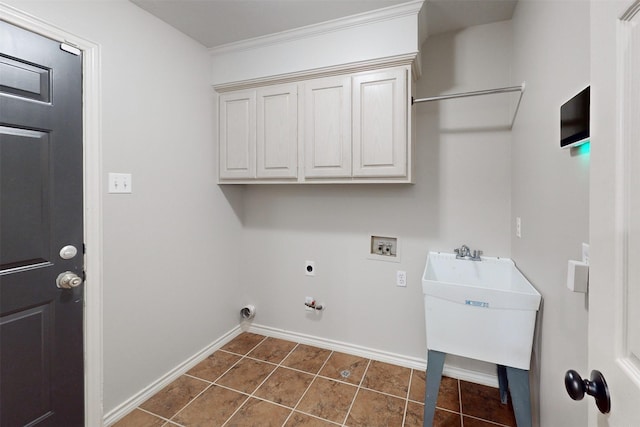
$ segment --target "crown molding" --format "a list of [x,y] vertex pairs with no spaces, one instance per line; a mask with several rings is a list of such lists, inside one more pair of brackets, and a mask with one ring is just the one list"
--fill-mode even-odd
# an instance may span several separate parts
[[376,70],[382,68],[411,65],[414,79],[419,77],[416,73],[419,67],[416,64],[416,59],[420,57],[418,52],[415,52],[396,56],[356,62],[290,73],[264,77],[241,81],[228,82],[213,85],[214,90],[219,93],[223,93],[233,90],[243,90],[268,85],[292,83],[311,79]]
[[222,45],[208,49],[212,56],[228,53],[254,49],[271,45],[294,41],[350,28],[393,19],[401,17],[414,15],[417,17],[424,4],[424,0],[414,0],[405,3],[333,20],[268,35]]

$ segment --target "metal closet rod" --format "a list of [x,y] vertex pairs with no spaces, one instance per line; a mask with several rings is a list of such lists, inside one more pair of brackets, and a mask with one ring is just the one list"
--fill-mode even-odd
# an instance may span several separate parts
[[520,91],[520,95],[515,109],[513,118],[510,126],[512,129],[516,117],[525,88],[525,81],[519,86],[514,86],[483,90],[466,92],[453,94],[449,94],[431,97],[415,99],[412,96],[412,104],[426,102],[436,101],[449,99],[469,97],[503,93]]

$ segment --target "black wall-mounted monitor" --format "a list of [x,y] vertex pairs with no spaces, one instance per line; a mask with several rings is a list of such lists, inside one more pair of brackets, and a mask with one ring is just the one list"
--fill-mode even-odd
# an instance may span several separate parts
[[561,106],[560,112],[561,118],[561,139],[560,144],[561,148],[567,148],[577,146],[589,141],[590,135],[590,85]]

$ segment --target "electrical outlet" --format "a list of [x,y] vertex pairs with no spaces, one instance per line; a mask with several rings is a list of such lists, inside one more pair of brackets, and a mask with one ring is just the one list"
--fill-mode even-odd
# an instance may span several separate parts
[[315,262],[313,261],[305,261],[305,275],[310,276],[315,276]]
[[108,173],[108,193],[119,194],[132,193],[132,178],[131,174],[125,173]]
[[397,238],[391,237],[371,236],[371,254],[384,256],[395,257],[397,256]]
[[397,271],[396,277],[397,281],[396,284],[398,287],[405,287],[407,286],[407,282],[406,271]]

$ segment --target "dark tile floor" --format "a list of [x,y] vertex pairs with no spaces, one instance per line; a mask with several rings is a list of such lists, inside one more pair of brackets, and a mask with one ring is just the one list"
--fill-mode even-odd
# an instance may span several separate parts
[[[118,422],[115,427],[170,426],[304,426],[421,427],[423,419],[425,372],[297,343],[250,333],[243,333],[142,404]],[[516,426],[511,405],[501,405],[498,389],[443,377],[438,399],[434,427],[475,427]]]

